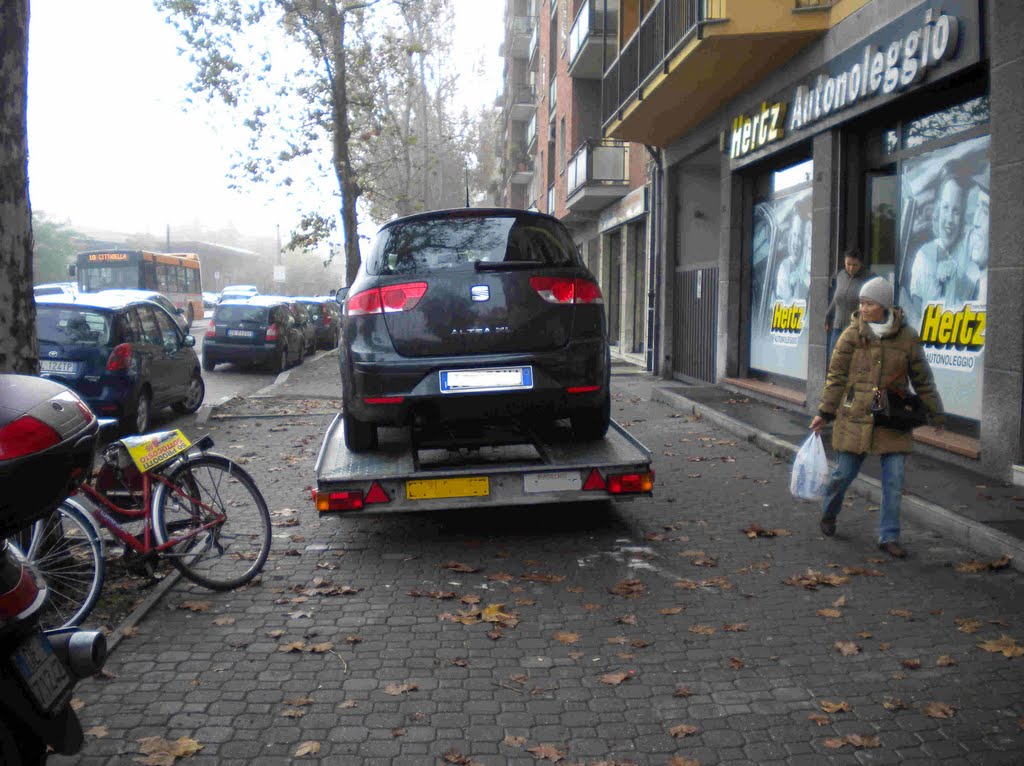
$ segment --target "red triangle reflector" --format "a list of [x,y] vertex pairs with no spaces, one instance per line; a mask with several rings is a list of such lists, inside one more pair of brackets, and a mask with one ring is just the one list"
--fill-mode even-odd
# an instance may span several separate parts
[[374,481],[371,486],[365,497],[364,502],[366,504],[386,503],[390,501],[390,499],[379,483]]
[[600,473],[597,469],[592,469],[582,488],[584,490],[604,490],[607,488],[604,480]]

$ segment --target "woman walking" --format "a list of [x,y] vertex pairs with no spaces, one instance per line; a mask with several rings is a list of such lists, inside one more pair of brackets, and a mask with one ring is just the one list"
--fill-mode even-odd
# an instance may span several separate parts
[[876,389],[906,393],[909,381],[926,406],[931,424],[941,428],[944,423],[943,408],[918,334],[905,323],[902,310],[893,306],[893,287],[887,280],[877,277],[865,283],[859,292],[859,310],[854,313],[850,326],[840,336],[832,355],[818,414],[810,424],[811,431],[820,432],[829,421],[835,421],[832,441],[837,461],[824,499],[820,528],[826,536],[834,535],[838,516],[847,490],[856,477],[867,454],[878,454],[881,460],[882,492],[879,526],[879,548],[900,559],[907,554],[899,544],[901,495],[904,482],[905,456],[912,451],[912,432],[875,426],[871,406]]

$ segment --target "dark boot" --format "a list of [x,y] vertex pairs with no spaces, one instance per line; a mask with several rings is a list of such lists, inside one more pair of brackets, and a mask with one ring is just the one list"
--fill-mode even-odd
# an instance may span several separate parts
[[879,543],[879,549],[887,553],[891,556],[901,559],[907,557],[907,552],[896,541],[891,541],[887,542]]
[[830,537],[834,535],[836,530],[836,517],[822,516],[820,523],[820,528],[823,535]]

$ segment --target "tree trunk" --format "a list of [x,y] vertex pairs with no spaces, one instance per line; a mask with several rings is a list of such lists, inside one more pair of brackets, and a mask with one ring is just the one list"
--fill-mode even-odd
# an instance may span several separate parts
[[35,308],[32,289],[32,232],[27,171],[27,72],[29,0],[4,0],[0,5],[0,371],[35,375],[38,370],[35,331]]
[[333,103],[334,137],[333,156],[335,173],[338,179],[341,196],[341,212],[344,235],[346,284],[351,285],[354,280],[360,264],[360,256],[356,204],[361,192],[352,166],[349,146],[350,132],[348,112],[346,49],[345,44],[346,13],[344,7],[336,17],[337,31],[334,51],[335,77],[333,83]]

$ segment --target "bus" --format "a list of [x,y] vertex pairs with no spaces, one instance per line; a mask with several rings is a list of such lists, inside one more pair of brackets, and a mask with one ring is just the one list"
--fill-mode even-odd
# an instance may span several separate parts
[[79,292],[95,292],[108,289],[140,289],[160,292],[181,309],[189,325],[196,319],[202,319],[204,314],[200,260],[195,253],[160,253],[141,250],[92,250],[78,253],[72,275],[77,281]]

